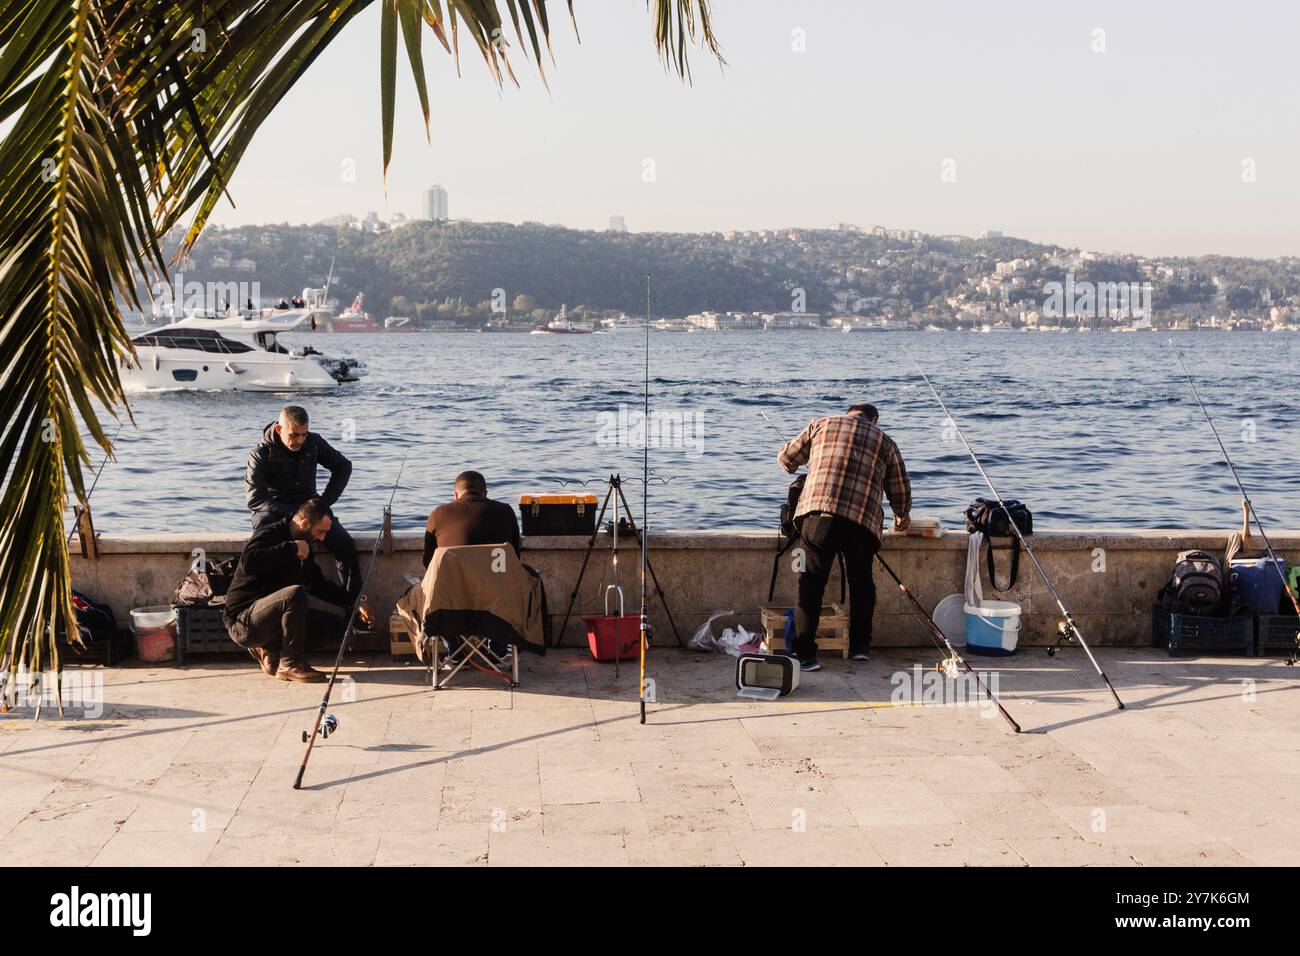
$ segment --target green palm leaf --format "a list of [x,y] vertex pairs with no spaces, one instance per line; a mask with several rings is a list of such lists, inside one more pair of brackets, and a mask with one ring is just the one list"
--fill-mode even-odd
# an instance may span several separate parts
[[[60,667],[54,634],[76,635],[63,516],[70,498],[85,502],[82,466],[89,458],[87,439],[112,454],[102,416],[129,415],[121,390],[119,362],[133,351],[120,314],[119,299],[140,308],[138,289],[167,270],[158,240],[186,217],[190,225],[179,256],[187,254],[219,201],[255,132],[326,47],[372,2],[381,3],[381,151],[385,177],[392,153],[398,32],[402,35],[428,134],[431,111],[420,38],[425,25],[458,65],[461,28],[478,49],[494,82],[515,81],[499,0],[8,0],[0,11],[0,271],[0,575],[0,656],[12,694],[20,668],[32,674]],[[655,46],[667,66],[689,80],[687,46],[698,41],[721,60],[705,0],[649,0]],[[550,55],[550,25],[545,0],[503,0],[523,59],[533,63],[544,81],[542,44]]]

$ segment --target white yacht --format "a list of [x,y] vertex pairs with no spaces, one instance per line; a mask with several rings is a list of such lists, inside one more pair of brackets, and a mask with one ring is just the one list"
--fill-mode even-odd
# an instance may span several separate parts
[[655,321],[652,327],[658,331],[667,332],[689,332],[690,326],[684,318],[674,319],[662,318]]
[[330,390],[367,374],[363,364],[351,359],[331,358],[309,347],[294,351],[279,343],[278,337],[312,318],[310,308],[246,310],[223,315],[195,313],[170,324],[148,330],[132,339],[138,357],[119,358],[124,389],[129,392],[186,389],[234,391],[285,391]]
[[628,317],[625,313],[621,313],[617,318],[605,319],[602,324],[610,331],[627,331],[644,330],[645,324],[644,319]]

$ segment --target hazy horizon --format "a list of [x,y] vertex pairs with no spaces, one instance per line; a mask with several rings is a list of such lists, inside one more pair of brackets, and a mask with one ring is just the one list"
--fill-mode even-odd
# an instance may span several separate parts
[[[654,53],[644,4],[576,2],[580,47],[562,6],[551,12],[555,65],[546,60],[549,94],[534,70],[513,59],[520,86],[497,91],[474,48],[462,46],[462,76],[428,33],[424,41],[432,107],[432,146],[425,134],[403,50],[399,50],[396,133],[385,202],[380,152],[377,6],[359,17],[315,63],[256,136],[230,186],[237,208],[222,201],[212,220],[225,226],[313,222],[343,213],[418,216],[422,191],[435,182],[448,189],[450,217],[486,222],[542,222],[577,229],[604,229],[611,215],[623,215],[630,232],[694,232],[876,225],[974,237],[988,229],[1035,242],[1099,251],[1171,256],[1227,255],[1267,259],[1300,254],[1300,195],[1287,178],[1300,144],[1295,108],[1300,82],[1288,64],[1300,11],[1271,2],[1240,5],[1230,17],[1204,3],[1185,4],[1168,14],[1100,2],[1084,13],[1012,1],[991,12],[946,1],[904,11],[881,4],[714,0],[715,26],[728,65],[721,69],[704,50],[692,50],[693,87],[666,73]],[[325,135],[307,126],[329,121]]]

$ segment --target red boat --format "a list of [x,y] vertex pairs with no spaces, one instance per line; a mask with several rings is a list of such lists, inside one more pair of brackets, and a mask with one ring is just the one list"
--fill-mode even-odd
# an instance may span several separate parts
[[374,332],[382,332],[384,328],[363,310],[363,294],[359,293],[349,307],[336,316],[325,316],[318,319],[314,317],[313,323],[316,330],[339,333]]
[[561,312],[545,325],[539,325],[534,328],[532,334],[591,334],[595,331],[592,328],[575,324],[567,316],[566,306],[562,304]]

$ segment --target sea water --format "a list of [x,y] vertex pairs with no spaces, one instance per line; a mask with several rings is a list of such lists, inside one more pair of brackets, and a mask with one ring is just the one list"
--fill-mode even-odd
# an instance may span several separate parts
[[[410,452],[393,511],[397,529],[418,528],[433,505],[449,499],[456,473],[471,468],[486,475],[492,496],[517,503],[520,493],[569,490],[603,493],[605,478],[619,472],[638,520],[642,519],[642,444],[649,439],[649,525],[656,529],[774,529],[789,478],[775,463],[781,440],[759,411],[792,436],[810,420],[864,401],[879,406],[882,426],[898,442],[912,480],[916,515],[937,516],[956,527],[968,502],[987,491],[955,431],[960,425],[1003,496],[1022,499],[1034,512],[1036,530],[1083,528],[1232,528],[1240,525],[1240,497],[1163,333],[821,333],[817,332],[650,333],[650,420],[643,418],[646,335],[633,330],[599,335],[530,335],[494,333],[294,334],[285,341],[365,360],[370,376],[327,395],[173,392],[132,397],[134,425],[127,423],[92,500],[97,528],[106,533],[248,530],[243,481],[247,455],[285,402],[303,403],[315,429],[353,461],[352,479],[336,510],[349,529],[377,528],[402,454]],[[1285,333],[1197,333],[1174,334],[1265,526],[1300,529],[1299,336]],[[955,417],[948,422],[909,358],[909,351],[929,374]]]

